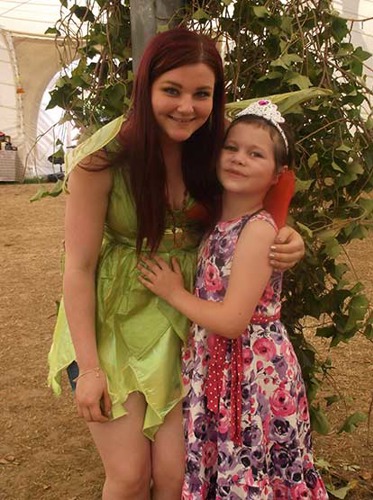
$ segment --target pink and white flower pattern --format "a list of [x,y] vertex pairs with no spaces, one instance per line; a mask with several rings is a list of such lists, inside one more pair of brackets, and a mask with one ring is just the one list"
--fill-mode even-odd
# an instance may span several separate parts
[[[186,468],[182,499],[187,500],[257,500],[297,499],[324,500],[328,498],[323,482],[313,464],[308,406],[300,368],[295,354],[284,327],[280,321],[276,320],[268,323],[249,325],[242,335],[242,362],[244,377],[241,387],[242,401],[242,445],[236,445],[230,438],[230,422],[231,410],[230,399],[232,375],[231,370],[232,347],[234,340],[228,341],[218,416],[206,409],[205,385],[209,356],[208,333],[197,325],[193,325],[190,339],[183,356],[183,378],[187,383],[188,394],[184,404],[184,424],[187,447],[186,454]],[[200,297],[214,301],[221,301],[226,291],[236,242],[243,227],[249,220],[262,219],[273,225],[270,215],[263,211],[250,218],[246,216],[229,222],[220,222],[204,241],[200,252],[195,294]],[[274,316],[280,310],[281,298],[281,273],[274,271],[255,313],[269,317]]]

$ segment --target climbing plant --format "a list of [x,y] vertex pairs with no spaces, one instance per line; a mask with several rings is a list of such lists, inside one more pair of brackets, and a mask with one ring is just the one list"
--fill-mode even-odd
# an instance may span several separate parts
[[[205,33],[216,39],[225,60],[227,103],[265,96],[285,94],[287,99],[279,99],[279,105],[294,131],[297,141],[297,185],[289,222],[300,231],[306,243],[306,257],[292,271],[285,273],[283,318],[296,348],[308,389],[313,427],[322,434],[330,431],[324,408],[338,398],[331,392],[327,397],[324,405],[315,397],[322,384],[329,380],[332,367],[331,360],[318,358],[307,330],[327,339],[331,349],[359,334],[373,341],[373,316],[362,284],[356,278],[347,256],[348,246],[352,241],[365,238],[372,226],[373,214],[373,118],[371,113],[372,91],[367,85],[364,69],[370,54],[350,42],[353,22],[342,18],[333,8],[331,0],[216,0],[185,1],[183,11],[176,12],[173,21]],[[66,60],[66,69],[51,93],[49,107],[60,106],[65,110],[65,118],[84,128],[94,128],[126,112],[129,106],[133,79],[131,59],[130,15],[129,0],[88,0],[83,8],[72,1],[60,0],[69,13],[60,19],[48,31],[55,34],[62,60]],[[312,88],[324,89],[317,96],[302,103],[292,102],[291,93],[298,91],[310,92]],[[349,431],[366,417],[358,411],[340,423],[339,431]],[[73,58],[78,61],[72,70],[68,65]]]

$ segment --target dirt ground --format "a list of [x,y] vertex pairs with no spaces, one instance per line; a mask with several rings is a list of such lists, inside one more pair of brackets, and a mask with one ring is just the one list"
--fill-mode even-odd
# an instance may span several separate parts
[[[84,424],[76,415],[70,391],[65,379],[63,396],[57,399],[46,386],[47,358],[55,320],[56,302],[60,297],[61,287],[60,264],[63,223],[64,197],[50,198],[31,204],[28,199],[37,191],[37,186],[0,184],[0,268],[1,274],[0,319],[0,500],[99,500],[104,475],[102,467]],[[368,422],[362,423],[354,434],[336,433],[337,427],[346,413],[357,411],[368,413],[373,398],[373,345],[361,336],[333,350],[332,357],[335,365],[334,378],[338,388],[346,397],[345,402],[333,405],[328,413],[333,426],[330,436],[315,436],[315,452],[318,458],[328,462],[334,479],[351,480],[354,487],[344,498],[358,500],[373,498],[373,431],[368,432]],[[349,251],[358,279],[365,283],[373,303],[373,234],[369,239],[354,245]],[[321,356],[327,355],[327,346],[319,340],[316,344]]]

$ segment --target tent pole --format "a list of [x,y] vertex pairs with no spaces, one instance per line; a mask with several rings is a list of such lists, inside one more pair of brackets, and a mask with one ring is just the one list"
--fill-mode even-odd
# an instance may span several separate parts
[[135,73],[142,54],[145,47],[150,38],[158,31],[162,31],[166,25],[173,26],[180,17],[179,15],[184,4],[184,0],[130,0],[131,37],[132,44],[133,69]]

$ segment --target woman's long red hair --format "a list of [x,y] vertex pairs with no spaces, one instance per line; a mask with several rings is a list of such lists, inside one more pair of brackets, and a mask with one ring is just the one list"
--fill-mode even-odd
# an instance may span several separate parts
[[166,72],[185,65],[204,63],[212,70],[215,76],[215,83],[213,99],[213,109],[208,121],[183,144],[182,161],[183,176],[186,187],[191,196],[205,206],[208,210],[212,210],[218,187],[215,174],[215,168],[224,135],[224,105],[225,101],[224,74],[222,61],[213,41],[205,36],[182,28],[178,28],[156,35],[148,44],[139,65],[134,87],[131,110],[119,137],[123,149],[116,161],[128,165],[132,192],[136,207],[138,228],[137,235],[137,251],[139,252],[146,237],[148,247],[153,251],[157,249],[164,231],[167,202],[165,195],[166,173],[159,137],[159,129],[152,110],[151,97],[152,85],[157,78]]

